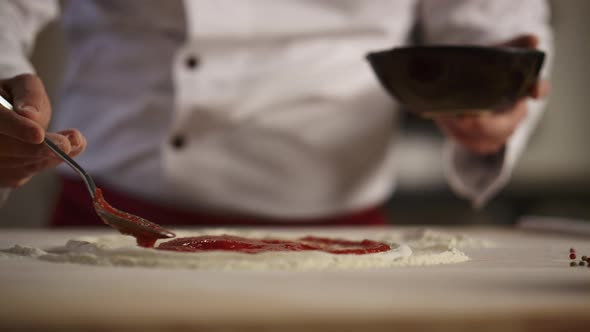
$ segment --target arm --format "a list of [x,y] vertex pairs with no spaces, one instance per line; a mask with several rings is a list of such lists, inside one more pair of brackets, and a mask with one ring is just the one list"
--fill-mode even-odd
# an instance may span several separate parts
[[[469,118],[442,119],[435,121],[448,137],[444,150],[444,158],[448,180],[453,190],[462,196],[471,200],[475,206],[482,206],[507,183],[518,158],[524,149],[530,136],[542,114],[545,105],[543,101],[526,98],[519,101],[509,109],[489,115]],[[549,6],[544,0],[523,0],[519,1],[505,0],[422,0],[419,5],[420,26],[423,40],[427,43],[496,45],[504,43],[519,47],[536,47],[548,53],[542,76],[546,77],[552,58],[552,34],[549,25]],[[541,80],[529,96],[538,100],[545,95],[547,90],[547,83]]]

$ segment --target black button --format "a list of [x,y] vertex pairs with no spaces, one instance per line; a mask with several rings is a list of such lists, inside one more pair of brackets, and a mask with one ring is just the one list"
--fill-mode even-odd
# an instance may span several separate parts
[[191,55],[187,57],[186,62],[186,66],[190,69],[194,69],[198,67],[200,63],[200,61],[198,57],[194,55]]
[[181,135],[177,135],[173,137],[171,141],[171,144],[174,148],[179,149],[183,148],[186,144],[186,140],[185,136]]

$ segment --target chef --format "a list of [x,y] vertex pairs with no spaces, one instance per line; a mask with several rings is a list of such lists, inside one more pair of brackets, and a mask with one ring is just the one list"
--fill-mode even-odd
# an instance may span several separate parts
[[[338,0],[263,0],[127,1],[81,0],[64,2],[60,11],[56,0],[5,0],[0,2],[0,89],[15,104],[15,112],[0,109],[0,196],[4,197],[38,173],[61,163],[41,142],[45,134],[94,176],[110,204],[162,224],[206,225],[359,224],[383,224],[387,221],[381,206],[395,188],[395,164],[392,153],[398,104],[382,90],[364,58],[367,52],[405,45],[413,34],[423,44],[450,44],[507,45],[552,51],[548,4],[541,0]],[[447,138],[441,164],[454,191],[480,206],[490,199],[507,181],[541,113],[548,83],[541,79],[527,97],[505,109],[483,115],[446,117],[434,120]],[[50,20],[60,19],[68,48],[67,67],[53,114],[42,82],[27,59],[37,32]],[[51,223],[56,226],[98,224],[82,181],[65,165],[58,166],[62,188]],[[55,131],[46,131],[50,120]]]

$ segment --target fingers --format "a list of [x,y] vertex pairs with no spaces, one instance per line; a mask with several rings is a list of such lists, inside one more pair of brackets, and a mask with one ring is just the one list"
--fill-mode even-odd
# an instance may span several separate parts
[[[42,144],[28,144],[11,138],[7,136],[0,136],[0,158],[7,157],[42,159],[54,156],[54,153]],[[47,133],[46,137],[58,146],[63,151],[68,154],[73,153],[80,153],[86,148],[86,140],[78,130],[70,129],[57,133]]]
[[48,126],[51,115],[51,109],[49,100],[43,84],[38,76],[29,74],[24,74],[5,81],[4,88],[12,97],[13,105],[17,113],[39,124],[45,130]]
[[459,144],[465,147],[472,152],[483,155],[492,154],[500,150],[503,144],[500,140],[488,138],[464,128],[465,125],[456,125],[448,123],[442,124],[439,123],[439,126],[447,136]]
[[542,80],[537,81],[529,93],[529,96],[535,99],[540,99],[544,98],[549,95],[550,89],[550,85],[549,81],[545,79],[540,79]]
[[27,143],[38,144],[42,142],[44,135],[44,130],[40,125],[29,119],[18,115],[16,112],[0,107],[0,135],[10,136],[11,137]]
[[67,130],[59,132],[69,138],[68,139],[70,144],[72,148],[68,155],[71,157],[75,157],[84,152],[85,148],[86,148],[87,144],[86,138],[82,135],[80,131],[76,129],[69,129]]
[[512,39],[499,44],[499,45],[504,46],[508,46],[522,48],[537,48],[539,44],[539,40],[537,36],[532,34],[524,34]]
[[[499,44],[501,46],[508,46],[522,48],[529,48],[534,49],[538,48],[539,43],[539,39],[536,35],[530,34],[525,34]],[[529,92],[529,96],[536,99],[541,99],[545,97],[549,94],[549,88],[550,86],[548,81],[544,79],[541,79],[533,86]]]
[[[34,175],[42,171],[56,166],[63,161],[43,144],[27,144],[6,136],[0,136],[0,187],[17,187],[23,185]],[[70,129],[57,133],[48,133],[47,138],[56,144],[63,151],[73,158],[83,152],[86,146],[86,141],[79,131],[74,129]],[[9,155],[6,151],[18,151],[18,154]]]
[[0,135],[6,135],[20,140],[24,142],[38,144],[42,142],[51,114],[51,107],[43,85],[41,81],[37,76],[27,74],[25,75],[20,75],[10,79],[0,81],[0,90],[3,96],[13,104],[14,110],[12,111],[0,106]]
[[[516,47],[523,48],[529,48],[536,49],[539,44],[539,40],[537,36],[530,34],[525,34],[527,35],[522,35],[499,45]],[[536,99],[541,99],[547,96],[549,93],[550,83],[545,79],[541,79],[532,87],[530,93],[529,91],[529,96]]]
[[516,129],[519,123],[526,117],[527,109],[526,101],[523,99],[507,110],[479,115],[437,118],[435,120],[443,132],[452,139],[474,152],[483,155],[497,152],[504,146],[509,138]]
[[[53,153],[44,144],[30,144],[19,141],[6,136],[0,138],[0,156],[9,157],[25,157],[39,159],[50,157]],[[48,133],[47,136],[50,139],[66,153],[70,152],[72,148],[68,138],[62,135]]]

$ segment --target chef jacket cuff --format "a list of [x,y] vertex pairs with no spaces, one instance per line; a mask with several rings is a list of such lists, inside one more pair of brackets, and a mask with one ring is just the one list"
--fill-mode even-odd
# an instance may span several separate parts
[[546,101],[542,100],[528,100],[529,114],[509,139],[506,145],[498,153],[486,156],[477,155],[451,140],[447,140],[443,149],[443,154],[446,176],[450,186],[458,195],[470,200],[475,208],[481,208],[498,192],[506,185],[519,158],[523,152],[533,131],[541,117]]
[[473,153],[457,143],[448,140],[443,149],[443,157],[445,161],[445,171],[447,179],[451,188],[460,196],[470,200],[475,208],[481,208],[505,185],[509,177],[509,171],[505,165],[506,153],[506,146],[497,153],[484,156]]

